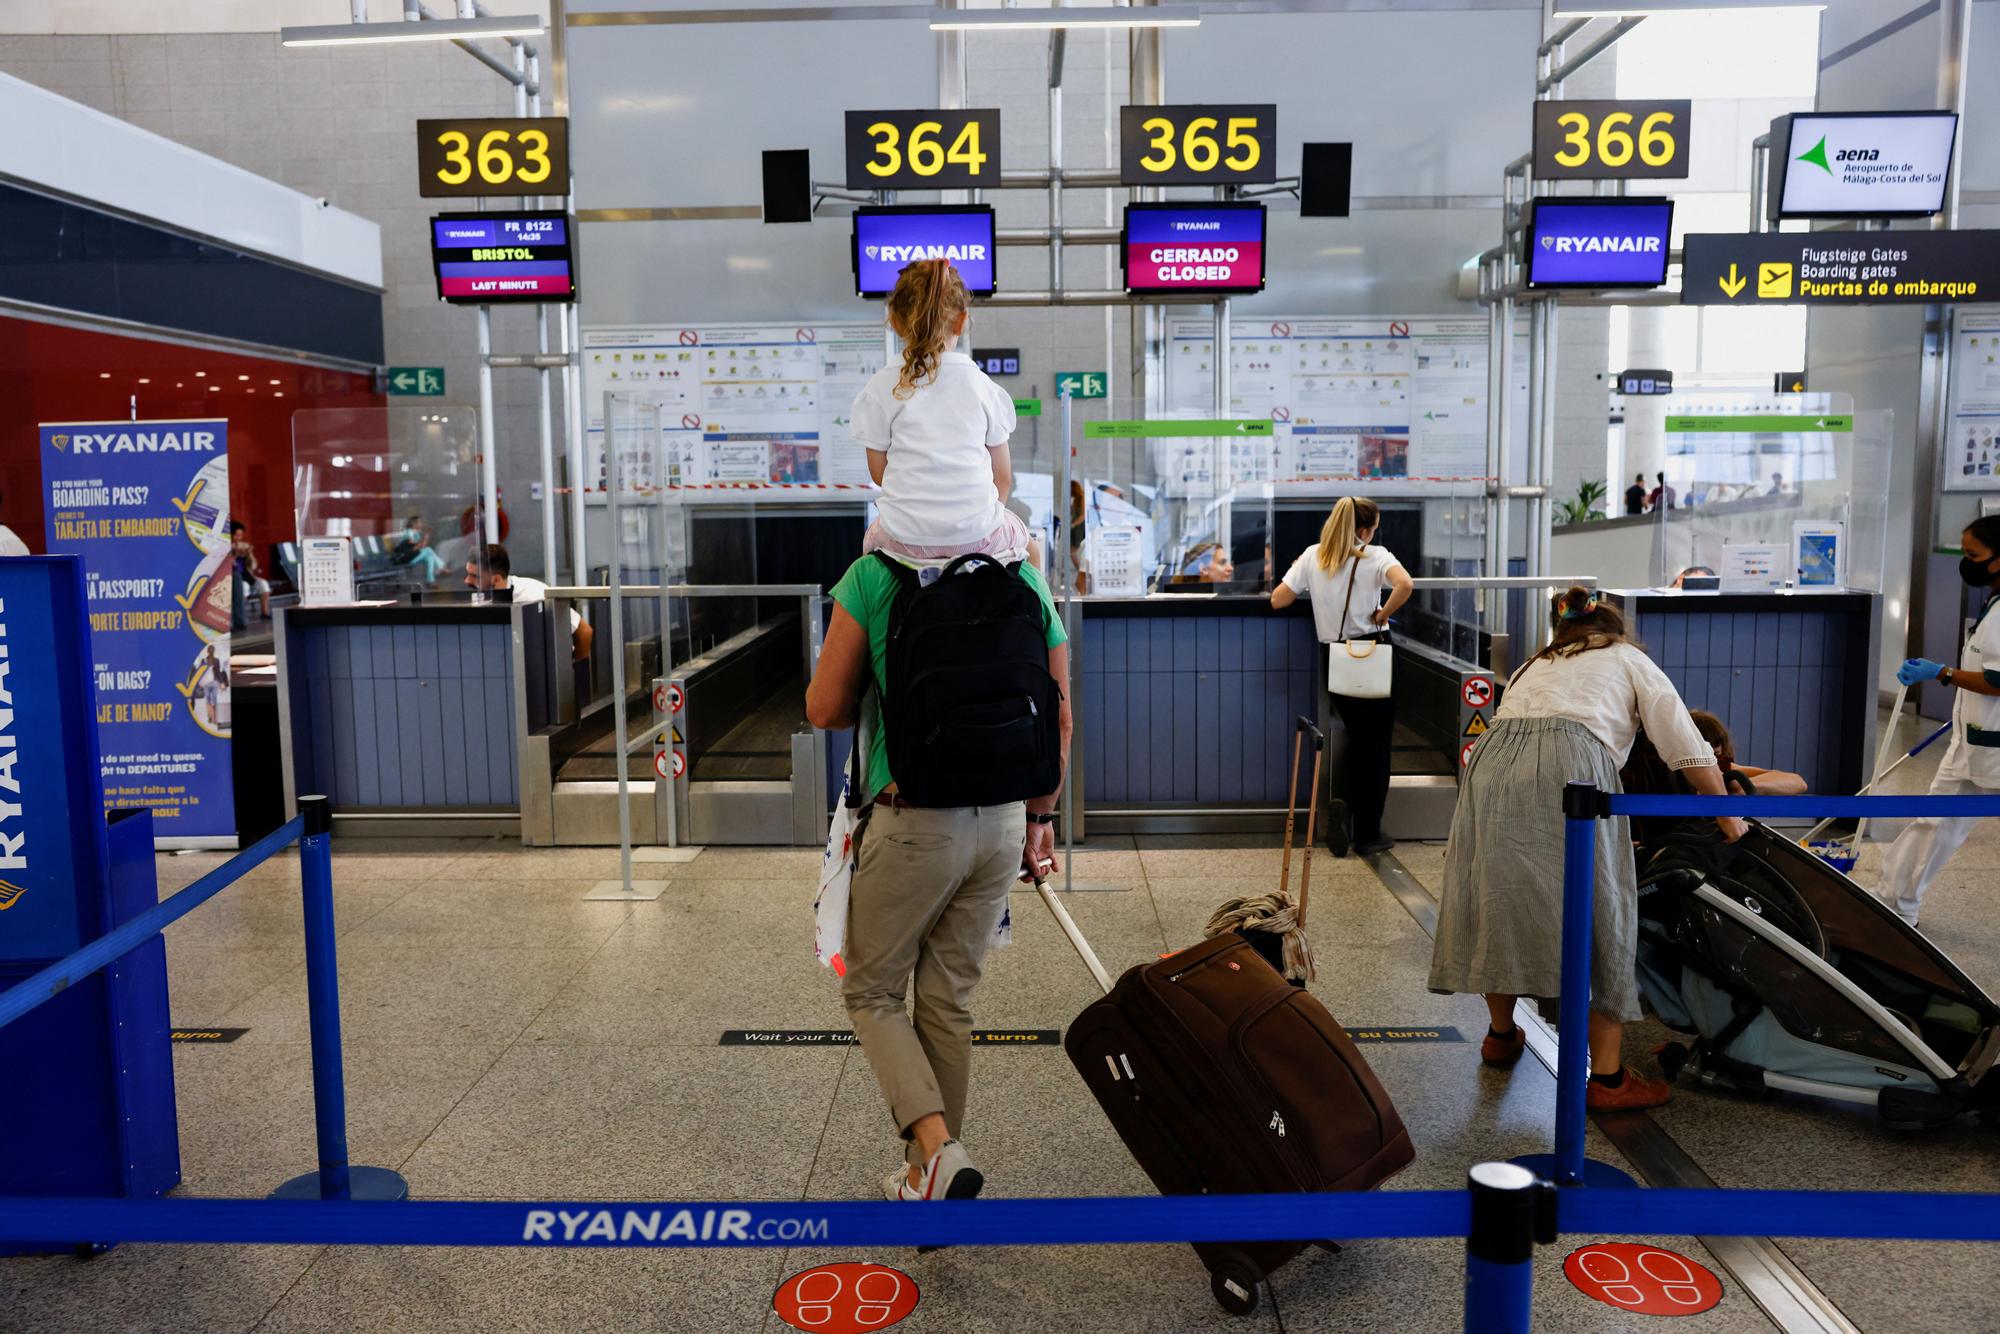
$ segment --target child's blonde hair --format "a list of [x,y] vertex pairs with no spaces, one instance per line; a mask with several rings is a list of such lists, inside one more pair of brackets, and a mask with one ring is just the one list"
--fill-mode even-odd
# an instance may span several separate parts
[[886,305],[891,326],[904,341],[903,364],[893,395],[899,399],[908,399],[918,386],[934,377],[947,343],[956,331],[959,317],[970,309],[970,297],[957,271],[947,259],[915,261],[902,269]]

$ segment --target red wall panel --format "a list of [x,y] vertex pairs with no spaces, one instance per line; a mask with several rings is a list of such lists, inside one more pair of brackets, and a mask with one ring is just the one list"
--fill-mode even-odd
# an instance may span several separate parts
[[370,376],[0,316],[0,501],[0,518],[38,552],[46,550],[37,426],[47,422],[223,418],[229,422],[231,509],[267,557],[271,544],[295,537],[292,461],[292,415],[301,409],[381,406]]

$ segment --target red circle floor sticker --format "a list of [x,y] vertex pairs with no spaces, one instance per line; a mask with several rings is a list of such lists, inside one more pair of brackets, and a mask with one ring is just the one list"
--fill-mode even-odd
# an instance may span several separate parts
[[1579,1249],[1564,1259],[1564,1274],[1579,1291],[1608,1305],[1647,1315],[1682,1316],[1705,1312],[1718,1304],[1724,1294],[1720,1280],[1704,1266],[1677,1253],[1644,1244],[1600,1242]]
[[778,1316],[793,1328],[818,1334],[862,1334],[896,1325],[914,1311],[921,1295],[912,1277],[891,1267],[865,1263],[838,1263],[807,1270],[788,1278],[774,1294],[773,1307]]

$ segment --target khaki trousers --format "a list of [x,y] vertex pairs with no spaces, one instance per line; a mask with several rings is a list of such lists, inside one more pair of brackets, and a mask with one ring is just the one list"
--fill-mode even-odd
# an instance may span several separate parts
[[[967,1005],[1017,879],[1025,834],[1025,804],[928,810],[885,803],[876,804],[863,829],[852,885],[844,957],[843,1002],[912,1163],[920,1158],[909,1131],[921,1117],[940,1112],[953,1138],[962,1133],[969,1078],[972,1019]],[[914,976],[914,1015],[905,1008]]]

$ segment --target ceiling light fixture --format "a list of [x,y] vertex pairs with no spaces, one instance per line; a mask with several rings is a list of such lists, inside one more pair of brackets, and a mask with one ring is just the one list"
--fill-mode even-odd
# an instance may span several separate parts
[[928,24],[933,31],[1084,29],[1179,28],[1199,26],[1203,13],[1198,5],[1172,4],[1145,6],[1104,6],[942,11]]
[[295,26],[280,28],[281,45],[292,48],[434,41],[459,41],[489,38],[542,36],[547,28],[541,17],[529,15],[430,20]]

